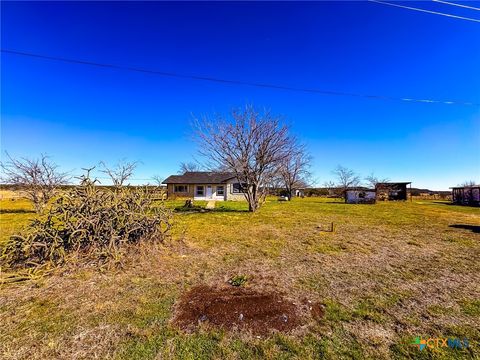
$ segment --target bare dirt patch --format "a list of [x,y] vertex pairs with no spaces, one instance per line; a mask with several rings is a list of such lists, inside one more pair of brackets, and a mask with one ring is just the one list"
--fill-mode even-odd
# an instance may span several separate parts
[[309,309],[311,313],[313,318],[318,321],[319,321],[324,317],[325,313],[324,307],[323,304],[316,302],[315,303],[309,304]]
[[241,329],[250,331],[254,334],[261,335],[267,334],[273,330],[284,332],[291,330],[300,325],[300,318],[295,304],[283,298],[279,293],[271,292],[259,292],[252,289],[237,287],[224,287],[218,288],[202,285],[193,288],[180,298],[173,321],[175,325],[186,331],[191,331],[203,323],[229,330]]

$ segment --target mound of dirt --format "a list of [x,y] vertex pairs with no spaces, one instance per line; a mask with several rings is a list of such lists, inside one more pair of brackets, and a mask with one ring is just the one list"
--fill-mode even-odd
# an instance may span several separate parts
[[187,331],[193,331],[199,324],[204,323],[229,330],[237,329],[248,330],[255,334],[263,335],[275,330],[285,332],[298,326],[300,322],[295,304],[282,298],[279,293],[261,293],[248,288],[228,287],[216,288],[203,285],[192,288],[181,297],[176,309],[176,313],[172,323]]

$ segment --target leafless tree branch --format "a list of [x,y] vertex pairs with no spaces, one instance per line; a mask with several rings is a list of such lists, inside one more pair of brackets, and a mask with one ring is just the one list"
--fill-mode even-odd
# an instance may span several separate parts
[[370,187],[375,188],[377,187],[377,184],[382,183],[388,182],[390,180],[387,178],[379,178],[372,173],[366,177],[365,176],[365,180]]
[[102,161],[100,164],[102,168],[100,171],[107,175],[111,180],[114,186],[119,187],[125,185],[125,183],[133,174],[138,165],[137,161],[133,162],[129,162],[122,160],[112,167],[108,167],[105,162]]
[[292,141],[288,127],[281,123],[281,118],[272,114],[266,110],[261,113],[252,106],[247,106],[241,109],[233,109],[228,118],[216,114],[212,119],[207,116],[200,119],[194,119],[195,134],[200,146],[200,154],[206,159],[208,168],[222,169],[233,172],[240,183],[244,185],[244,193],[249,205],[249,211],[256,211],[264,201],[267,191],[267,186],[273,177],[277,175],[282,162],[290,156],[292,151]]
[[301,188],[307,186],[311,174],[309,170],[312,158],[311,157],[306,150],[306,146],[293,140],[291,144],[291,148],[288,155],[281,163],[279,170],[279,175],[287,192],[289,199],[294,195],[293,193],[295,188]]
[[346,191],[350,188],[359,186],[360,182],[360,177],[352,170],[342,166],[338,165],[336,169],[331,172],[336,176],[337,180],[337,186],[342,193],[345,199],[345,203],[347,201],[346,196]]
[[186,162],[188,163],[182,162],[179,169],[178,174],[183,174],[187,172],[196,172],[201,170],[199,164],[192,162]]
[[24,158],[14,159],[6,152],[7,161],[0,164],[2,171],[1,178],[3,182],[14,185],[24,192],[27,198],[31,200],[36,211],[40,212],[58,192],[59,188],[69,182],[70,178],[69,173],[58,171],[58,165],[50,161],[47,155],[41,154],[40,158],[34,159]]
[[459,185],[460,186],[467,187],[471,186],[475,186],[477,184],[476,181],[472,180],[467,180],[469,181],[466,181]]

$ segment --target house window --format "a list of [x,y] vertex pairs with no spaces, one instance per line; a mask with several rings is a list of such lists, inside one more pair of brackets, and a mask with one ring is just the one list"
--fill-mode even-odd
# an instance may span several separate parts
[[187,185],[175,185],[174,188],[174,192],[177,193],[184,193],[188,192],[187,189]]
[[196,189],[196,196],[204,196],[204,186],[197,186]]
[[217,192],[217,196],[223,196],[224,194],[224,186],[217,186],[216,190]]
[[235,193],[243,193],[245,188],[246,188],[246,184],[234,183],[232,192]]

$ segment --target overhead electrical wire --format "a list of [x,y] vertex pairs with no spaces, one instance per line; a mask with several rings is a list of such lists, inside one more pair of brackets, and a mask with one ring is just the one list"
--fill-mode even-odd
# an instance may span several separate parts
[[479,106],[480,104],[468,101],[458,100],[454,100],[422,99],[406,97],[397,97],[356,93],[309,88],[294,87],[267,83],[253,82],[243,81],[206,76],[192,75],[169,72],[126,66],[88,61],[38,54],[29,52],[6,49],[1,49],[2,53],[62,62],[106,68],[136,72],[167,77],[187,79],[220,83],[226,84],[247,86],[299,92],[310,93],[325,95],[342,96],[357,97],[381,100],[389,100],[424,103],[432,103],[454,105],[470,105]]
[[469,6],[461,4],[454,3],[445,1],[437,0],[433,0],[431,1],[443,4],[455,6],[468,9],[480,11],[480,8]]
[[[155,178],[128,178],[128,181],[153,181],[157,182],[159,180]],[[112,180],[112,178],[111,177],[93,176],[92,177],[92,178],[100,180]],[[74,178],[78,179],[82,177],[84,175],[78,174],[79,175],[72,174],[71,177]]]
[[372,2],[402,8],[411,10],[416,11],[428,13],[447,17],[476,22],[480,23],[480,19],[477,19],[459,16],[451,14],[438,12],[424,9],[418,8],[387,2],[376,0],[369,0],[367,1]]

